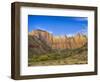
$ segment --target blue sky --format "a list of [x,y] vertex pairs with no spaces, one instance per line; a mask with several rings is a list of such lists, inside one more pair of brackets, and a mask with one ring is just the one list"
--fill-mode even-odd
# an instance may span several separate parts
[[88,24],[88,20],[87,17],[77,17],[63,16],[49,16],[43,15],[45,16],[41,15],[28,15],[28,32],[31,32],[33,30],[39,29],[48,31],[49,32],[53,34],[54,35],[63,35],[67,34],[68,35],[72,35],[77,33],[83,31],[87,33]]

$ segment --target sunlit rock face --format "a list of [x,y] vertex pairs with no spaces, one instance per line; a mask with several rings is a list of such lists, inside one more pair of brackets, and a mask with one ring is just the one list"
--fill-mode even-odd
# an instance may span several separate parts
[[31,32],[28,33],[28,35],[34,37],[34,36],[41,40],[44,40],[42,41],[46,42],[46,44],[50,46],[51,47],[53,48],[51,49],[70,49],[79,48],[83,46],[83,45],[87,43],[87,36],[79,33],[75,34],[77,35],[71,36],[64,35],[62,36],[55,36],[52,34],[48,32],[43,30],[38,29],[36,30],[35,30]]

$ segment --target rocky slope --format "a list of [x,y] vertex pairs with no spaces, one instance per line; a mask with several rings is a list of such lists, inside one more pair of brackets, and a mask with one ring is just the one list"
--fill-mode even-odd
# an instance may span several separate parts
[[30,41],[30,37],[36,38],[42,41],[44,41],[44,43],[53,49],[72,49],[81,47],[87,42],[87,38],[86,35],[83,35],[79,33],[73,36],[69,37],[67,35],[63,36],[52,36],[54,35],[49,33],[49,32],[43,30],[37,29],[39,30],[35,30],[31,32],[30,31],[28,35],[29,37],[28,42],[29,40],[29,47],[31,45],[32,46],[32,45],[35,47],[37,47],[30,43],[32,43],[32,41]]

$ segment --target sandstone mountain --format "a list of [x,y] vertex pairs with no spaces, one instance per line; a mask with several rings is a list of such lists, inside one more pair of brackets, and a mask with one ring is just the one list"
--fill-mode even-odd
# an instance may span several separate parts
[[[35,47],[34,48],[42,46],[40,45],[43,44],[44,42],[44,46],[48,46],[46,48],[51,50],[52,49],[72,49],[79,48],[86,44],[87,42],[87,36],[80,33],[77,34],[73,36],[68,37],[67,35],[61,36],[55,36],[52,34],[48,32],[43,30],[38,29],[36,30],[35,30],[31,32],[29,32],[28,37],[29,35],[29,40],[28,38],[29,43],[29,47],[31,48]],[[36,42],[40,42],[41,44],[38,43]],[[35,45],[33,42],[35,41]],[[36,43],[38,44],[37,46]]]
[[70,64],[68,65],[75,64],[87,64],[88,60],[87,57],[88,59],[87,52],[88,51],[87,44],[88,46],[87,41],[87,36],[83,34],[79,33],[75,35],[71,36],[63,35],[65,36],[55,36],[52,34],[48,32],[43,30],[38,29],[28,33],[28,66],[39,66],[56,65],[61,65]]

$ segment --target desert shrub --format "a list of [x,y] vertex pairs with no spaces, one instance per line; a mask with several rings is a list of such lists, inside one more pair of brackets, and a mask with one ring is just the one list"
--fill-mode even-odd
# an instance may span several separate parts
[[38,56],[36,55],[34,55],[30,58],[28,58],[28,62],[37,62]]
[[52,59],[56,59],[58,54],[56,53],[51,53],[53,54],[49,55]]
[[49,60],[49,59],[48,55],[43,55],[39,56],[37,60],[40,61],[44,61]]

